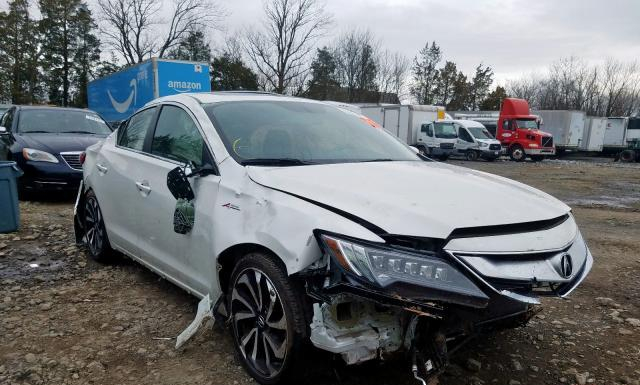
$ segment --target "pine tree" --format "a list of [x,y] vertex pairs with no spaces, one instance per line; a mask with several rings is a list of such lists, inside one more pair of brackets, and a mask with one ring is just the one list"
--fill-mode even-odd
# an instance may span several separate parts
[[469,92],[469,101],[468,106],[470,110],[476,110],[479,108],[479,104],[484,100],[493,82],[493,70],[489,67],[483,67],[482,63],[476,67],[476,71],[471,81]]
[[72,78],[75,90],[73,101],[74,105],[80,107],[86,107],[88,103],[87,96],[87,87],[90,80],[94,77],[100,57],[100,41],[93,32],[97,27],[92,17],[90,10],[81,4],[77,17],[77,43],[73,63],[73,67],[74,73]]
[[494,90],[490,92],[480,105],[480,110],[486,110],[495,111],[500,110],[502,100],[508,97],[506,90],[502,86],[497,86]]
[[9,11],[0,17],[0,53],[3,57],[0,61],[0,71],[8,82],[4,92],[6,98],[10,99],[13,104],[26,104],[38,102],[40,96],[38,62],[39,57],[38,46],[39,35],[35,21],[30,17],[28,0],[14,0],[9,3]]
[[176,47],[171,50],[167,55],[167,58],[179,60],[195,61],[200,62],[209,62],[211,59],[211,50],[209,45],[206,41],[206,37],[204,32],[198,29],[191,29],[184,37],[180,39]]
[[258,90],[258,77],[251,69],[247,67],[239,57],[232,57],[228,52],[214,59],[211,64],[211,78],[212,76],[211,86],[212,90]]
[[338,81],[336,72],[337,68],[337,63],[332,53],[329,48],[325,46],[321,49],[317,49],[316,56],[311,65],[311,78],[308,83],[307,88],[308,88],[306,96],[313,99],[322,100],[326,100],[335,99],[335,95],[340,86]]
[[[78,94],[76,102],[81,105],[86,103],[86,87],[92,67],[99,56],[99,40],[92,32],[96,27],[86,3],[79,0],[39,0],[39,6],[42,17],[39,24],[42,37],[43,64],[45,76],[45,80],[50,102],[66,106],[70,104],[73,87]],[[72,85],[72,79],[77,83]]]
[[438,73],[437,66],[442,58],[440,47],[433,41],[430,47],[428,43],[425,46],[414,59],[413,72],[414,84],[411,88],[411,92],[419,104],[434,104],[436,83]]

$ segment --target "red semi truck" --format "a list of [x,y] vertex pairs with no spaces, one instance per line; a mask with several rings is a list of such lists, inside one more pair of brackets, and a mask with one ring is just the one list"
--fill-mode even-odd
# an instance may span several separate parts
[[528,103],[526,100],[514,98],[505,98],[502,102],[497,127],[496,137],[501,143],[513,161],[524,161],[528,156],[534,161],[542,161],[546,155],[555,155],[555,147],[553,141],[553,136],[549,133],[539,130],[539,123],[537,115],[531,115]]

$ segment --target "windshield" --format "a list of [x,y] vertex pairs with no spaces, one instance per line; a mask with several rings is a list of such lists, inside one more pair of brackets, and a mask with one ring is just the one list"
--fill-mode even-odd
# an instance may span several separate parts
[[25,109],[20,111],[17,131],[21,133],[69,133],[84,134],[107,135],[111,133],[109,126],[94,112],[57,109]]
[[453,123],[434,123],[435,138],[452,139],[457,138],[456,130]]
[[283,165],[377,161],[419,160],[416,154],[390,134],[386,132],[374,122],[363,116],[331,106],[315,103],[284,101],[236,101],[211,104],[203,106],[219,133],[230,154],[241,164],[268,165]]
[[536,129],[538,128],[536,120],[534,119],[531,120],[517,119],[516,122],[518,128],[523,129]]
[[486,128],[482,127],[467,127],[467,128],[475,139],[492,139],[494,138],[491,134]]

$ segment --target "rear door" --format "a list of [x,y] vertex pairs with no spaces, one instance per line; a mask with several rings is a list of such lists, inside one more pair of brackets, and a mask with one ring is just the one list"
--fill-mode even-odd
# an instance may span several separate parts
[[198,122],[187,108],[179,104],[164,104],[161,108],[154,131],[149,143],[148,154],[139,164],[141,178],[137,182],[150,191],[136,208],[139,220],[140,244],[143,251],[143,258],[191,291],[204,296],[210,292],[215,275],[212,239],[212,233],[215,229],[212,222],[220,179],[220,175],[211,175],[189,178],[196,198],[193,202],[195,213],[194,225],[191,231],[185,234],[180,234],[174,231],[174,214],[177,202],[167,187],[167,174],[176,167],[184,167],[187,163],[186,174],[206,164],[215,167],[212,154],[205,142]]
[[144,152],[145,143],[148,139],[148,134],[156,118],[158,108],[152,107],[143,110],[133,115],[125,125],[121,127],[115,140],[107,140],[98,153],[95,164],[95,170],[91,170],[91,182],[101,208],[110,241],[113,246],[129,254],[136,256],[140,255],[138,226],[136,209],[144,195],[135,184],[141,173],[139,166],[146,156]]

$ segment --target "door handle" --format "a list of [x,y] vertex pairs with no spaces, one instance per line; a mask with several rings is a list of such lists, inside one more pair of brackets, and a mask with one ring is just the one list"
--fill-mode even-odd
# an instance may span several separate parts
[[137,182],[135,183],[138,190],[144,194],[148,194],[151,192],[151,188],[146,181],[142,181],[144,182]]
[[96,163],[96,167],[98,170],[100,172],[104,174],[107,173],[108,169],[108,168],[100,164]]

